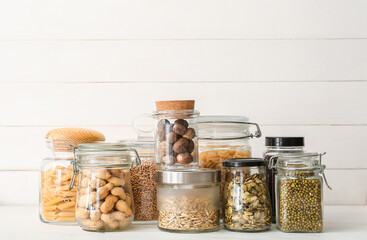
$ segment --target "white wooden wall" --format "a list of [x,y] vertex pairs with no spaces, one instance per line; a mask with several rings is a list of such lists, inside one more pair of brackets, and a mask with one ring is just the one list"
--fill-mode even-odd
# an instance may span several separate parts
[[[42,158],[48,154],[43,142],[44,134],[54,127],[75,126],[94,128],[103,132],[110,141],[135,136],[130,126],[132,117],[140,113],[153,111],[155,100],[174,99],[197,99],[197,109],[204,114],[226,114],[245,115],[262,126],[263,135],[306,136],[307,151],[328,151],[325,162],[328,168],[325,173],[334,191],[325,190],[326,204],[367,205],[367,0],[361,0],[172,0],[31,0],[0,0],[0,169],[0,205],[38,204],[38,171]],[[255,156],[262,156],[264,141],[263,137],[252,141]]]

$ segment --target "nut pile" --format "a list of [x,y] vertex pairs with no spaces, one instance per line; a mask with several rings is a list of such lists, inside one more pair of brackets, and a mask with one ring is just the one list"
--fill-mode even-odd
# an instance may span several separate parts
[[265,178],[265,176],[258,174],[254,174],[250,176],[242,171],[237,171],[236,173],[228,172],[226,177],[225,196],[224,221],[226,229],[241,231],[260,231],[268,229],[271,227],[271,209]]
[[76,213],[76,217],[78,222],[84,230],[97,231],[106,231],[119,230],[129,226],[133,219],[134,210],[131,195],[130,174],[128,170],[116,169],[100,169],[98,170],[83,170],[80,178]]
[[287,232],[321,232],[323,227],[322,214],[322,181],[319,179],[305,179],[315,174],[295,171],[293,170],[291,175],[293,179],[279,179],[279,221],[278,223],[281,230]]
[[212,199],[206,198],[171,198],[169,199],[165,199],[159,211],[158,226],[161,228],[172,230],[194,230],[198,231],[203,230],[208,230],[215,229],[219,227],[219,211],[218,207],[215,207]]
[[159,160],[158,164],[168,165],[181,164],[185,165],[196,161],[196,157],[193,153],[195,149],[196,145],[196,133],[194,128],[190,128],[189,124],[186,120],[182,119],[177,119],[172,125],[169,120],[165,119],[161,119],[158,123],[157,127],[158,147],[158,155],[157,159]]
[[[130,171],[131,175],[131,180],[132,184],[133,194],[135,210],[135,214],[134,221],[152,221],[157,220],[158,216],[157,205],[157,185],[155,179],[156,175],[155,164],[154,160],[147,160],[143,160],[140,166],[136,166],[132,167]],[[153,159],[155,158],[152,156]]]

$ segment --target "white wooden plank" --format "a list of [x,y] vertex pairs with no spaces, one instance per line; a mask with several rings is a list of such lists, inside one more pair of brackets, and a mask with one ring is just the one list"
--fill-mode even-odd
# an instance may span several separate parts
[[260,82],[265,81],[332,81],[367,80],[367,39],[363,40],[298,40],[224,41],[220,40],[210,41],[99,41],[86,41],[66,42],[60,41],[0,42],[0,82],[182,82],[191,81],[208,82],[219,81],[223,82],[238,81]]
[[[325,185],[324,192],[324,203],[327,205],[367,205],[367,188],[365,187],[367,183],[367,177],[366,179],[367,170],[326,170],[326,174],[328,182],[333,188],[333,190],[328,190]],[[10,184],[2,184],[2,193],[0,196],[0,205],[34,205],[38,204],[38,180],[39,176],[37,171],[0,171],[0,182],[5,183],[12,183]]]
[[58,0],[53,1],[41,0],[1,0],[0,5],[0,39],[134,39],[139,38],[148,39],[182,39],[193,38],[197,39],[218,38],[346,38],[367,37],[367,30],[365,26],[367,19],[365,12],[367,5],[365,0],[326,0],[322,1],[314,0],[305,1],[301,0],[280,0],[276,1],[268,0],[255,1],[247,0],[153,0],[111,0],[107,1],[89,0]]
[[367,82],[333,83],[317,83],[313,82],[291,83],[285,82],[281,83],[227,83],[169,83],[145,84],[141,83],[121,84],[0,84],[0,125],[5,126],[76,125],[123,125],[130,124],[132,117],[143,112],[150,112],[155,109],[155,100],[180,99],[196,99],[197,103],[196,107],[202,114],[241,115],[250,116],[252,120],[262,124],[367,124],[367,116],[364,111],[366,103]]
[[34,205],[38,204],[39,194],[39,176],[38,171],[0,171],[0,180],[2,183],[1,185],[3,193],[0,196],[0,205]]
[[[259,139],[254,139],[250,141],[253,151],[253,157],[262,157],[263,151],[265,150],[264,141],[265,136],[304,136],[306,140],[306,150],[314,152],[327,152],[324,161],[328,169],[344,168],[353,169],[367,169],[367,161],[363,158],[367,144],[365,140],[367,136],[367,126],[261,126],[263,133],[263,137]],[[42,159],[51,155],[44,143],[44,137],[47,131],[56,127],[0,127],[0,136],[7,136],[0,139],[1,152],[0,161],[0,170],[38,170],[41,164]],[[132,138],[137,137],[130,126],[114,126],[108,127],[92,126],[88,126],[88,128],[99,130],[105,135],[107,141],[112,142],[123,139]]]

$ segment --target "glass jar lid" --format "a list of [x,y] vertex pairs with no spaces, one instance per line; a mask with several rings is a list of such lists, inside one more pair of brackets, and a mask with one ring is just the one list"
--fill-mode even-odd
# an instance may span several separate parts
[[119,141],[120,145],[125,147],[128,148],[134,148],[138,153],[141,158],[154,158],[155,156],[154,142],[153,138],[140,138],[136,139],[131,139],[121,140]]
[[228,159],[224,161],[223,161],[222,165],[225,167],[247,167],[262,166],[266,166],[267,164],[267,162],[261,158],[235,158],[231,159]]
[[[261,137],[261,131],[258,125],[259,124],[248,122],[248,118],[244,116],[212,116],[209,115],[205,116],[200,116],[198,122],[198,139],[217,140],[227,140],[234,139],[251,138],[255,137],[257,138]],[[250,127],[253,125],[257,127],[255,133],[250,133]]]
[[303,147],[304,145],[304,137],[266,137],[265,140],[265,146],[276,147]]
[[157,182],[167,184],[202,184],[215,183],[220,182],[221,177],[220,176],[220,170],[209,169],[201,168],[196,169],[189,169],[161,170],[157,170]]
[[77,165],[84,167],[125,167],[133,165],[131,154],[133,153],[136,157],[136,164],[140,166],[140,160],[139,156],[137,152],[134,148],[129,148],[125,145],[112,143],[99,143],[95,144],[80,144],[78,149],[76,153],[77,157]]
[[273,158],[276,157],[277,161],[275,165],[274,166],[275,168],[284,169],[311,169],[320,168],[321,164],[321,158],[323,154],[315,153],[292,153],[288,154],[280,154],[273,156],[270,160],[270,161],[269,165],[273,165]]

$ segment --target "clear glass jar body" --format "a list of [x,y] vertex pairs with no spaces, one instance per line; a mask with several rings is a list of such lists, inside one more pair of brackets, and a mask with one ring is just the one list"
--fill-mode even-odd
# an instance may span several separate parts
[[[224,194],[225,172],[225,168],[221,165],[224,160],[235,158],[251,158],[251,148],[249,144],[249,138],[242,138],[240,139],[230,139],[220,140],[200,139],[199,146],[199,168],[206,168],[217,169],[221,170],[220,200],[222,202]],[[222,212],[223,207],[221,207]]]
[[284,232],[322,232],[323,224],[323,201],[322,197],[323,193],[323,183],[319,168],[309,169],[311,170],[295,169],[278,169],[278,173],[276,176],[276,196],[277,200],[276,207],[276,217],[277,227]]
[[155,137],[156,168],[161,169],[188,168],[197,167],[199,163],[198,160],[198,152],[197,123],[199,112],[194,110],[165,110],[163,111],[158,111],[154,113],[154,119],[156,120],[155,129]]
[[158,211],[159,215],[158,220],[158,227],[162,230],[172,232],[180,232],[195,233],[216,231],[219,230],[220,223],[219,212],[220,208],[219,197],[219,183],[205,184],[187,184],[183,185],[179,184],[167,184],[159,183],[157,188],[158,204]]
[[156,176],[155,161],[154,150],[150,153],[137,149],[141,160],[141,166],[133,166],[130,170],[133,195],[135,208],[135,212],[134,223],[149,224],[156,223],[158,218],[157,203],[157,189]]
[[266,171],[265,166],[252,166],[250,167],[226,167],[224,198],[224,225],[227,230],[245,232],[263,231],[271,228],[271,208],[268,190],[267,191]]
[[44,159],[41,165],[40,172],[40,183],[39,190],[40,188],[39,203],[39,217],[42,222],[49,223],[67,225],[76,225],[75,214],[75,207],[77,191],[77,187],[69,190],[69,185],[72,174],[72,167],[71,163],[73,158],[73,153],[66,150],[53,151],[53,157]]
[[[272,161],[274,165],[277,163],[277,159],[276,155],[282,154],[303,153],[304,151],[304,147],[302,146],[291,146],[287,147],[279,146],[267,146],[265,151],[264,154],[264,158],[269,164],[269,162],[272,157]],[[275,223],[276,221],[276,182],[275,177],[277,173],[277,172],[276,168],[268,168],[267,166],[267,172],[268,186],[270,197],[272,209],[272,222]]]
[[78,191],[76,209],[76,219],[78,223],[84,230],[91,231],[117,231],[125,229],[132,223],[134,216],[134,207],[132,191],[130,179],[130,167],[79,167],[79,172]]

